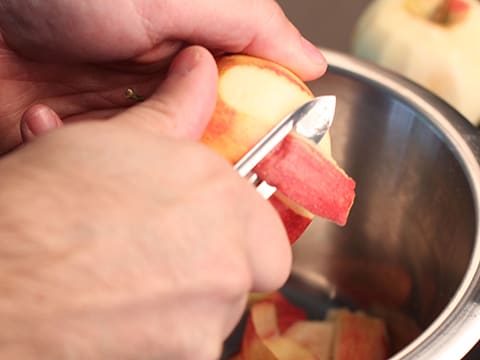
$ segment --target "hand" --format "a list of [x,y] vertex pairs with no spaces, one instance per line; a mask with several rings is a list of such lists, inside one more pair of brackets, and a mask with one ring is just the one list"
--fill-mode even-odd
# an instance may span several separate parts
[[[49,2],[6,0],[0,2],[0,30],[3,38],[0,42],[0,80],[2,91],[0,99],[0,154],[20,144],[19,123],[24,111],[33,104],[41,103],[52,109],[65,122],[87,119],[109,119],[133,103],[124,97],[125,89],[132,87],[147,97],[162,79],[162,67],[186,44],[200,44],[216,52],[240,52],[267,58],[285,65],[307,80],[320,76],[326,70],[326,63],[319,51],[304,39],[273,0],[243,0],[221,1],[208,0],[168,1],[163,0],[75,1],[53,0]],[[40,117],[40,127],[45,118]]]
[[238,320],[250,290],[272,290],[282,285],[290,270],[291,256],[288,241],[276,213],[244,179],[240,178],[224,160],[196,141],[202,132],[215,104],[216,68],[212,56],[202,47],[190,47],[179,53],[161,87],[146,101],[104,122],[91,121],[70,125],[36,138],[26,146],[0,159],[0,284],[2,291],[0,298],[0,359],[47,359],[218,359],[222,342]]

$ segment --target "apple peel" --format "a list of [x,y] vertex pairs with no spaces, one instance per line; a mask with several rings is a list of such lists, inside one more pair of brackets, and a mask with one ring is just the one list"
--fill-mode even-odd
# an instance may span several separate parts
[[334,356],[334,360],[349,360],[353,359],[362,360],[383,360],[388,358],[388,341],[386,327],[384,321],[359,312],[354,313],[344,309],[332,310],[328,313],[327,319],[335,323]]
[[285,227],[290,243],[293,244],[305,231],[313,220],[314,215],[307,211],[291,200],[287,198],[277,191],[269,200],[279,215]]
[[346,173],[309,143],[294,135],[288,135],[255,169],[256,173],[288,198],[294,201],[315,215],[328,219],[340,225],[345,225],[355,196],[355,181],[346,175]]
[[[230,55],[217,58],[219,82],[216,108],[200,141],[220,154],[232,164],[236,162],[287,115],[313,98],[312,92],[302,80],[292,72],[282,66],[270,61],[246,55]],[[324,217],[341,225],[345,225],[354,197],[354,182],[337,166],[330,153],[330,138],[328,132],[319,144],[313,144],[307,139],[293,136],[293,131],[273,153],[257,166],[255,170],[262,179],[275,186],[279,190],[270,201],[281,217],[290,241],[292,245],[302,234],[311,222],[314,215]]]
[[252,305],[247,319],[247,323],[242,341],[241,353],[237,355],[239,359],[248,360],[294,360],[298,359],[313,360],[325,359],[340,360],[383,360],[388,357],[390,346],[385,323],[383,319],[371,316],[361,312],[353,312],[345,308],[331,309],[324,320],[307,320],[303,309],[291,303],[279,292],[274,292],[262,300]]

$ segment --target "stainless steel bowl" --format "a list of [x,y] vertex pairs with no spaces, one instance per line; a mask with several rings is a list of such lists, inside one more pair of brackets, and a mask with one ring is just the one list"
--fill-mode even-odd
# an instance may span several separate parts
[[479,234],[480,174],[480,133],[454,110],[432,94],[393,74],[345,55],[323,50],[330,64],[328,73],[321,79],[309,84],[316,95],[333,94],[337,96],[337,111],[332,130],[333,152],[340,165],[357,181],[357,197],[347,226],[343,228],[322,220],[316,220],[294,247],[294,266],[292,276],[284,290],[293,301],[305,306],[312,315],[320,316],[331,306],[353,306],[384,316],[389,326],[395,351],[391,359],[460,359],[480,340],[480,238]]
[[433,95],[402,78],[341,54],[325,51],[330,67],[327,76],[309,85],[316,94],[332,93],[337,96],[337,112],[332,133],[334,155],[338,161],[357,182],[357,198],[346,228],[340,228],[324,221],[316,221],[295,247],[294,277],[306,282],[309,286],[348,298],[362,306],[380,308],[395,327],[395,314],[401,313],[416,323],[421,331],[407,344],[401,344],[407,339],[396,339],[399,349],[392,359],[461,359],[480,338],[480,237],[479,233],[480,215],[480,133],[455,111]]

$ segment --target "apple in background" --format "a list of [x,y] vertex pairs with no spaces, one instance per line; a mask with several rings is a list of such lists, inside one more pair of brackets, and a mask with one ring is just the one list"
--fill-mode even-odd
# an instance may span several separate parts
[[361,14],[352,34],[352,51],[353,55],[378,64],[396,72],[423,86],[444,99],[458,110],[474,125],[480,126],[480,103],[478,99],[478,88],[480,81],[480,46],[478,46],[480,37],[480,1],[476,0],[372,0]]
[[[312,98],[312,93],[308,88],[297,76],[287,69],[270,61],[243,55],[233,55],[217,58],[219,74],[218,96],[216,108],[201,141],[222,155],[233,164],[237,161],[249,150],[270,130],[286,116]],[[330,141],[328,133],[317,146],[302,137],[291,134],[254,170],[261,178],[279,189],[278,194],[270,200],[281,216],[292,244],[302,234],[315,215],[323,217],[344,226],[354,198],[354,181],[336,165],[330,154]]]

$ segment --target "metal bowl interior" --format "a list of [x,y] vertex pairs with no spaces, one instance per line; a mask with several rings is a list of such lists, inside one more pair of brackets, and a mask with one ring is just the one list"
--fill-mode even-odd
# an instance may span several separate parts
[[[478,162],[480,141],[477,131],[449,106],[431,94],[406,80],[345,55],[325,50],[330,67],[325,77],[308,84],[316,95],[333,94],[337,96],[337,110],[332,131],[333,153],[338,162],[357,182],[357,196],[347,226],[342,228],[323,220],[316,220],[294,247],[294,266],[291,278],[283,290],[292,301],[306,308],[313,318],[321,318],[329,308],[339,306],[358,308],[384,317],[389,327],[393,348],[392,359],[461,359],[480,338],[480,320],[474,320],[480,314],[477,303],[480,299],[478,285],[480,257],[478,228],[479,218],[480,171]],[[238,333],[227,343],[230,348],[238,345]]]

